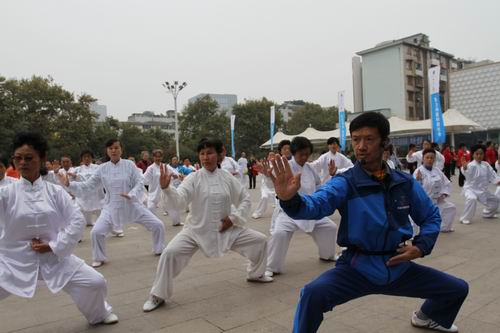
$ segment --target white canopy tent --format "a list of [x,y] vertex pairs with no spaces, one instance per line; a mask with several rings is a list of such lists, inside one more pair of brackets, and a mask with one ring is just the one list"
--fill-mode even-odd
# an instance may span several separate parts
[[[455,109],[448,109],[443,115],[446,132],[451,136],[451,145],[454,146],[454,134],[482,130],[484,129],[479,124],[468,118]],[[391,131],[391,137],[431,134],[431,119],[415,121],[409,121],[393,116],[388,119],[390,123]],[[296,136],[303,136],[308,138],[314,144],[321,144],[326,143],[327,139],[331,137],[340,137],[340,129],[328,131],[320,131],[310,127],[301,133],[296,135],[288,135],[282,132],[277,132],[273,139],[273,144],[277,145],[281,140],[286,139],[292,140]],[[271,140],[269,140],[261,145],[260,148],[269,149]],[[348,139],[350,136],[348,129],[350,123],[346,123],[347,133],[346,135]]]

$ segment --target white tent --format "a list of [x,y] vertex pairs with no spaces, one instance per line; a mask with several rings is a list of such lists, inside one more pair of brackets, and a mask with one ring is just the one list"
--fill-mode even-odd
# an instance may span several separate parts
[[[443,113],[443,118],[445,125],[446,133],[451,135],[451,145],[454,145],[454,134],[475,131],[484,129],[479,124],[468,118],[455,109],[449,109]],[[427,134],[431,133],[431,119],[415,121],[409,121],[393,116],[388,119],[390,123],[392,137]],[[273,138],[273,144],[277,145],[281,140],[286,139],[291,140],[296,136],[303,136],[308,138],[314,144],[326,143],[327,139],[331,137],[340,137],[340,129],[328,131],[320,131],[310,127],[301,133],[296,135],[288,135],[278,131]],[[259,147],[269,149],[270,147],[270,139]],[[346,127],[347,131],[346,135],[348,139],[350,136],[348,129],[350,124],[346,122]]]

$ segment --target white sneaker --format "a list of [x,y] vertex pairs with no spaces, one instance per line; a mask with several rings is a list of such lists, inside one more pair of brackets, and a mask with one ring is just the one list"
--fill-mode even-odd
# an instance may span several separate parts
[[104,263],[104,261],[93,261],[91,265],[93,268],[97,268],[103,265]]
[[465,225],[468,225],[472,223],[468,220],[461,220],[460,222]]
[[143,311],[146,312],[150,312],[156,309],[160,306],[164,304],[165,302],[164,300],[156,296],[152,295],[150,295],[150,296],[143,306]]
[[414,327],[431,329],[444,332],[458,332],[458,327],[455,325],[453,325],[449,328],[445,328],[440,325],[432,320],[432,319],[423,320],[418,318],[415,311],[414,311],[411,319],[411,323]]
[[276,275],[280,275],[281,274],[280,272],[266,271],[265,274],[265,276],[270,277],[272,277]]
[[252,278],[248,277],[247,280],[249,282],[264,283],[268,283],[273,282],[273,278],[265,274],[261,276],[256,278]]
[[262,217],[254,213],[250,216],[254,219],[258,219]]
[[483,218],[488,219],[496,219],[498,218],[498,214],[495,214],[491,216],[483,216]]
[[108,325],[115,324],[119,322],[118,318],[114,313],[110,313],[101,323],[101,324]]

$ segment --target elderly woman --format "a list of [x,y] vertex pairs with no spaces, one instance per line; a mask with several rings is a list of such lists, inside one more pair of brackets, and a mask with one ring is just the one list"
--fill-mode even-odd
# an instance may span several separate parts
[[43,180],[47,143],[39,134],[18,134],[14,141],[14,160],[17,168],[21,173],[21,179],[0,189],[0,243],[0,300],[12,294],[30,299],[34,295],[38,280],[43,280],[51,292],[56,293],[63,290],[69,294],[90,324],[114,324],[119,320],[112,312],[112,307],[105,301],[107,291],[106,282],[102,275],[87,265],[72,253],[85,227],[85,220],[79,209],[73,204],[69,194],[62,187]]

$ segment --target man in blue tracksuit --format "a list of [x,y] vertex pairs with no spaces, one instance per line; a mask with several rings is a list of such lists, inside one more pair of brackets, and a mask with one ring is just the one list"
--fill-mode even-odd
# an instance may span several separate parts
[[[347,248],[339,259],[335,268],[325,272],[302,289],[294,323],[294,333],[316,332],[323,319],[323,313],[331,310],[336,306],[356,298],[371,294],[379,294],[412,297],[426,299],[421,308],[413,313],[411,320],[413,326],[448,332],[459,332],[453,323],[463,302],[468,294],[468,284],[462,280],[437,270],[414,263],[412,260],[430,254],[440,230],[441,219],[437,208],[418,183],[408,174],[390,169],[382,160],[384,146],[389,143],[390,123],[379,113],[365,112],[349,123],[353,148],[358,162],[349,170],[334,177],[311,195],[299,195],[300,175],[293,175],[286,159],[277,159],[273,164],[275,174],[272,178],[281,207],[292,219],[319,219],[332,215],[337,208],[342,216],[338,236],[338,245]],[[410,245],[407,241],[413,236],[409,215],[420,228],[420,234],[415,237]]]

